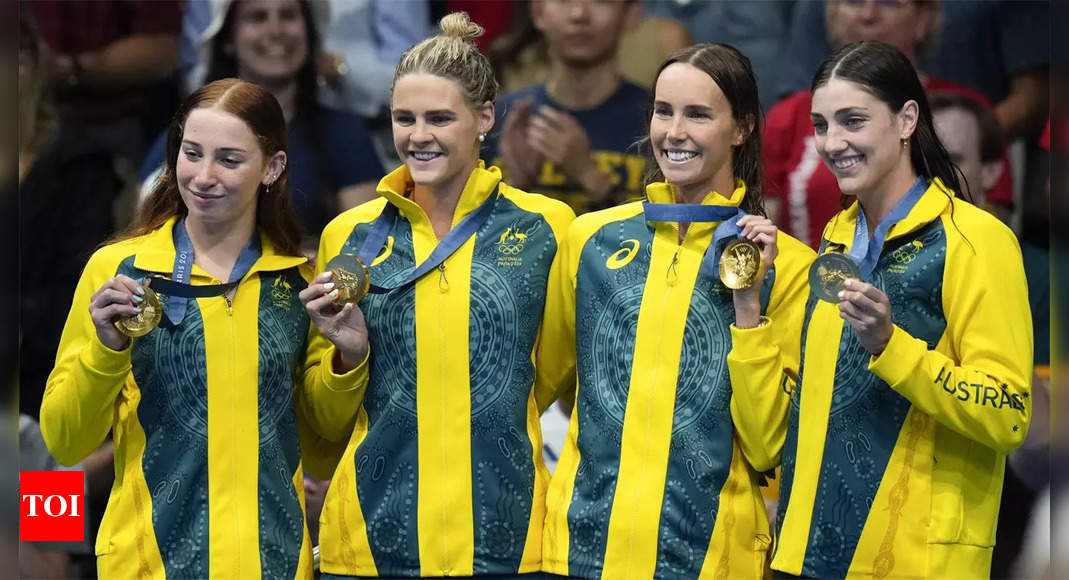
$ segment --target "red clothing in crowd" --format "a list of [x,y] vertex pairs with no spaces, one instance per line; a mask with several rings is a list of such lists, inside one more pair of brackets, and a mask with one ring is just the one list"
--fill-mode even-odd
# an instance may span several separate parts
[[[814,248],[818,248],[825,225],[841,209],[840,200],[841,193],[834,176],[827,168],[814,147],[814,131],[810,117],[811,107],[811,92],[801,91],[783,100],[772,108],[767,116],[764,130],[762,155],[766,176],[765,196],[781,200],[779,228]],[[1011,171],[1008,158],[1004,154],[1002,176],[988,197],[990,203],[1013,204]],[[928,92],[945,92],[961,94],[975,99],[990,108],[990,102],[979,93],[956,84],[929,77],[925,87]]]

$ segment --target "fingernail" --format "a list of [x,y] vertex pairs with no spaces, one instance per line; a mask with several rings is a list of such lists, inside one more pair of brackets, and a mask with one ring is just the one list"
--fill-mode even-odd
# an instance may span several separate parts
[[847,279],[845,280],[844,281],[844,287],[848,288],[851,287],[852,283],[851,279]]
[[137,294],[133,294],[132,298],[135,302],[139,303],[143,302],[144,298]]
[[841,300],[845,298],[845,291],[839,291],[837,297]]
[[333,289],[335,285],[333,282],[329,282],[325,284],[324,283],[324,288],[327,292]]
[[337,298],[339,294],[339,291],[336,289],[328,293],[332,297]]
[[133,309],[135,314],[140,313],[142,310],[143,309],[139,306],[137,306]]
[[144,295],[145,293],[144,287],[140,286],[139,285],[136,289],[136,293],[139,295]]

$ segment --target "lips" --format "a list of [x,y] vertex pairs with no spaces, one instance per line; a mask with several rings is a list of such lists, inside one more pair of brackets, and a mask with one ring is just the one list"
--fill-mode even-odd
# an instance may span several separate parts
[[864,155],[844,155],[831,158],[829,160],[833,168],[838,171],[847,171],[859,165],[864,159]]
[[212,195],[204,193],[196,192],[192,192],[193,196],[199,199],[206,200],[210,200],[221,199],[224,195]]
[[432,161],[444,155],[442,152],[430,152],[414,151],[410,151],[408,156],[418,161],[427,162]]

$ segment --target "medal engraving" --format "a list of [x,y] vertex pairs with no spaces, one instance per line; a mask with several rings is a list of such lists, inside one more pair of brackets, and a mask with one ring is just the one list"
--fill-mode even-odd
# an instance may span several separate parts
[[838,294],[844,287],[845,280],[849,278],[860,279],[860,270],[855,262],[843,254],[834,252],[830,252],[819,256],[810,267],[809,274],[809,280],[812,292],[820,299],[829,302],[836,303],[840,301]]
[[157,327],[161,320],[163,311],[161,302],[157,294],[150,287],[144,286],[143,302],[140,304],[141,312],[133,316],[119,319],[114,324],[121,333],[132,338],[138,338],[148,334]]
[[367,266],[359,257],[349,254],[340,254],[329,261],[325,268],[333,273],[332,280],[338,290],[338,302],[349,303],[355,304],[361,301],[368,292],[370,287],[370,278]]
[[736,290],[748,288],[754,284],[763,264],[763,254],[761,248],[755,243],[742,237],[729,243],[725,248],[720,258],[719,265],[719,276],[723,284],[729,289]]

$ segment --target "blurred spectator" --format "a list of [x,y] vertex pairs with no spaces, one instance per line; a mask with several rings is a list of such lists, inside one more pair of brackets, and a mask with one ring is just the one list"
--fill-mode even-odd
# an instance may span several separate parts
[[[842,0],[858,15],[854,25],[856,34],[869,34],[864,38],[884,41],[898,46],[892,37],[871,35],[867,31],[884,30],[886,21],[917,12],[923,3],[942,8],[929,51],[917,55],[915,62],[918,68],[947,80],[981,92],[994,106],[994,113],[1007,143],[1023,136],[1036,137],[1046,117],[1050,42],[1048,33],[1049,3],[1041,0],[978,0],[945,2],[913,0]],[[825,2],[821,1],[798,2],[793,16],[777,93],[780,97],[808,88],[813,73],[835,44],[826,35]]]
[[[820,159],[814,147],[813,127],[810,119],[811,95],[807,89],[788,97],[772,108],[767,115],[763,152],[767,183],[765,200],[768,214],[785,231],[814,248],[818,247],[824,227],[830,218],[840,209],[841,193],[834,177]],[[834,0],[827,4],[826,21],[829,38],[835,46],[862,40],[881,40],[892,44],[915,62],[918,52],[932,43],[940,20],[940,3],[915,1],[881,3],[874,5],[847,0]],[[1008,158],[1003,161],[1002,173],[987,199],[992,203],[1012,205],[1012,183]],[[927,90],[963,94],[986,104],[986,99],[976,92],[921,72],[920,77]]]
[[[305,245],[314,249],[316,239],[326,223],[340,211],[375,197],[375,188],[384,171],[361,118],[353,114],[324,106],[318,102],[317,64],[320,52],[318,29],[326,20],[325,3],[317,1],[291,0],[213,1],[213,21],[203,36],[199,52],[208,64],[203,83],[234,76],[268,89],[278,100],[289,124],[288,165],[294,208],[306,233]],[[158,137],[146,155],[142,168],[143,194],[147,193],[163,163],[166,133]]]
[[[762,108],[767,111],[776,101],[776,85],[783,56],[782,51],[787,39],[791,13],[796,2],[788,0],[763,0],[759,2],[747,2],[735,0],[643,0],[642,5],[647,15],[674,19],[686,27],[693,42],[725,43],[734,46],[749,58],[757,79]],[[816,71],[817,62],[808,72]]]
[[930,92],[930,103],[938,137],[950,155],[951,159],[963,173],[975,202],[993,212],[1004,222],[1009,223],[1009,208],[1004,204],[988,204],[988,195],[1000,181],[1004,167],[1004,150],[999,129],[990,109],[975,99],[960,93]]
[[330,23],[323,40],[324,54],[320,69],[326,81],[320,95],[321,102],[336,109],[350,111],[364,117],[374,117],[384,114],[388,106],[394,71],[402,53],[431,34],[428,2],[424,0],[333,0],[329,3]]
[[530,5],[532,24],[545,37],[551,70],[545,82],[502,97],[497,101],[495,127],[487,138],[482,157],[502,167],[510,184],[528,191],[545,194],[569,203],[577,213],[607,207],[641,195],[646,162],[634,144],[645,134],[644,115],[649,103],[648,91],[619,77],[615,56],[627,22],[640,10],[637,2],[596,2],[589,0],[535,0]]
[[114,169],[110,152],[80,138],[82,133],[62,131],[46,89],[41,47],[37,36],[25,13],[20,16],[18,89],[19,107],[19,202],[18,223],[21,298],[19,327],[22,331],[19,365],[20,385],[19,406],[22,413],[37,418],[45,384],[54,364],[60,336],[77,282],[88,257],[112,232],[112,205],[120,185]]
[[[617,69],[622,78],[646,88],[651,87],[659,67],[670,55],[692,43],[686,28],[674,19],[647,16],[640,11],[634,11],[625,26],[625,32],[619,43],[616,58]],[[531,20],[529,2],[525,0],[514,3],[512,26],[492,43],[487,53],[496,71],[503,93],[515,92],[546,80],[550,70],[550,61],[545,40]]]

